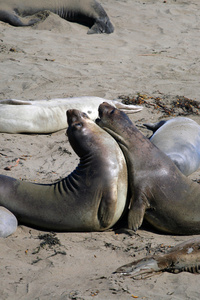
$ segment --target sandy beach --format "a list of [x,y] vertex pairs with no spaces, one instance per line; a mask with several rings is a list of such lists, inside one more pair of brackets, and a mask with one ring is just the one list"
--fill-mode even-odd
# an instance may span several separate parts
[[[87,35],[88,28],[75,23],[68,22],[52,13],[42,22],[31,27],[17,28],[0,21],[0,99],[16,99],[33,100],[59,98],[75,96],[95,96],[111,99],[120,97],[134,99],[145,108],[142,111],[131,115],[131,119],[146,136],[151,135],[142,123],[156,122],[164,118],[170,118],[180,115],[186,115],[200,124],[199,110],[194,104],[200,102],[200,62],[199,53],[200,41],[199,36],[200,4],[198,0],[189,1],[173,0],[162,1],[158,0],[139,1],[127,0],[102,0],[101,2],[115,28],[113,34]],[[20,225],[14,234],[5,239],[0,239],[0,299],[40,300],[59,299],[87,300],[94,299],[148,299],[161,300],[200,299],[199,276],[184,272],[179,274],[161,273],[149,278],[138,280],[112,273],[120,266],[150,254],[164,252],[180,242],[188,240],[191,236],[177,236],[161,234],[145,227],[140,228],[137,233],[121,228],[104,232],[76,233],[51,233]],[[53,182],[66,176],[77,166],[79,160],[69,144],[65,129],[51,134],[12,134],[0,133],[0,173],[6,175],[34,182],[47,183]],[[200,180],[200,169],[189,177],[194,180]],[[177,107],[177,99],[182,99],[182,107]]]

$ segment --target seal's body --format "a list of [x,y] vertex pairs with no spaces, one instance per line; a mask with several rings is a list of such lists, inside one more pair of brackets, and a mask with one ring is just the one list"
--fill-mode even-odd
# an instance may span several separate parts
[[43,229],[58,231],[102,231],[113,226],[119,219],[122,215],[126,205],[127,189],[127,169],[124,157],[117,143],[111,136],[90,120],[86,114],[76,110],[69,110],[67,113],[69,126],[67,132],[70,144],[80,158],[80,162],[76,169],[68,176],[60,181],[53,184],[36,184],[18,180],[13,178],[1,175],[0,178],[0,205],[6,208],[14,214],[20,223],[26,224]]
[[184,117],[178,117],[165,121],[163,120],[157,123],[152,124],[150,123],[144,124],[146,127],[154,132],[152,136],[150,137],[150,141],[171,158],[183,174],[187,176],[191,174],[197,170],[200,166],[200,125],[191,119]]
[[36,0],[32,1],[28,0],[0,0],[0,20],[8,23],[14,26],[29,26],[39,21],[39,19],[32,19],[29,21],[24,17],[30,16],[43,11],[47,10],[57,14],[64,19],[88,25],[91,27],[88,32],[89,34],[96,33],[111,33],[115,30],[101,4],[94,0],[41,0],[43,1]]
[[200,234],[200,185],[193,182],[183,175],[170,158],[150,142],[133,124],[126,114],[106,103],[102,103],[99,108],[99,114],[101,119],[96,122],[114,137],[120,146],[126,158],[128,168],[129,182],[132,194],[128,219],[129,228],[136,230],[141,226],[144,218],[154,227],[161,231],[173,234]]
[[126,105],[122,103],[118,100],[105,100],[104,98],[88,96],[84,96],[82,97],[64,98],[60,98],[48,100],[40,100],[28,101],[12,99],[0,100],[0,132],[13,133],[51,133],[62,129],[67,128],[66,111],[70,109],[77,109],[87,113],[89,117],[93,120],[97,119],[98,113],[98,108],[101,103],[105,101],[128,113],[134,113],[142,110],[142,106],[130,105]]
[[168,253],[164,254],[149,256],[134,262],[130,263],[119,268],[114,273],[119,273],[123,275],[128,275],[136,279],[139,277],[148,277],[157,273],[158,272],[165,271],[174,273],[178,273],[184,271],[195,273],[200,273],[200,237],[196,237],[185,242],[179,244],[171,249]]

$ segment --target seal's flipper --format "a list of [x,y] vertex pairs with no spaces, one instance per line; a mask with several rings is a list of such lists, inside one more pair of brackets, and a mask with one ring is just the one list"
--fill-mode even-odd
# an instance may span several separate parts
[[117,108],[125,113],[129,114],[141,111],[143,108],[142,106],[136,105],[131,105],[133,104],[127,105],[120,102],[118,101],[120,100],[113,100],[114,104],[116,107]]
[[3,100],[0,100],[0,106],[1,104],[4,105],[2,104],[11,105],[32,105],[32,103],[28,101],[21,100],[11,99],[7,99]]
[[135,231],[139,230],[138,229],[142,224],[144,217],[145,212],[148,207],[149,207],[148,202],[145,196],[143,195],[140,197],[136,197],[137,201],[134,201],[134,199],[131,199],[131,203],[128,215],[128,228],[133,230]]
[[111,193],[109,192],[104,192],[101,199],[100,205],[98,211],[98,218],[102,229],[108,227],[108,225],[112,222],[116,208],[116,201],[117,197]]
[[144,123],[143,125],[149,130],[153,131],[154,134],[160,127],[164,125],[167,121],[163,120],[162,120],[156,123]]
[[13,11],[14,12],[8,11],[0,10],[0,20],[9,24],[13,26],[19,27],[22,26],[30,26],[38,22],[41,19],[33,19],[29,20],[26,18],[20,17]]

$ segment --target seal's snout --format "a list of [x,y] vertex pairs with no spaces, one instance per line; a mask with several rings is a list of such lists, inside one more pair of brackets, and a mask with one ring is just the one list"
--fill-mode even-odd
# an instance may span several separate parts
[[81,113],[79,110],[73,109],[69,109],[69,111],[68,109],[66,113],[67,117],[67,121],[69,126],[75,122],[80,121]]

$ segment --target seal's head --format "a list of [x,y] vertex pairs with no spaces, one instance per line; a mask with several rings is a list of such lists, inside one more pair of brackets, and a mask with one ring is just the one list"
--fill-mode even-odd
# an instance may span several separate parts
[[122,136],[126,137],[127,133],[127,130],[132,123],[128,116],[122,111],[105,102],[103,102],[99,107],[99,117],[101,118],[96,119],[96,123],[102,128],[112,135],[116,140],[119,144],[124,143],[123,140]]
[[105,18],[100,18],[96,20],[95,21],[94,25],[89,29],[87,33],[90,34],[98,34],[105,33],[109,34],[113,32],[114,32],[114,28],[108,17],[103,17]]
[[78,110],[74,109],[69,109],[71,110],[67,110],[67,121],[69,126],[67,130],[67,135],[70,143],[73,149],[79,157],[81,157],[87,154],[96,148],[98,148],[98,142],[97,135],[101,134],[102,130],[102,129],[97,126],[88,116],[87,114]]

